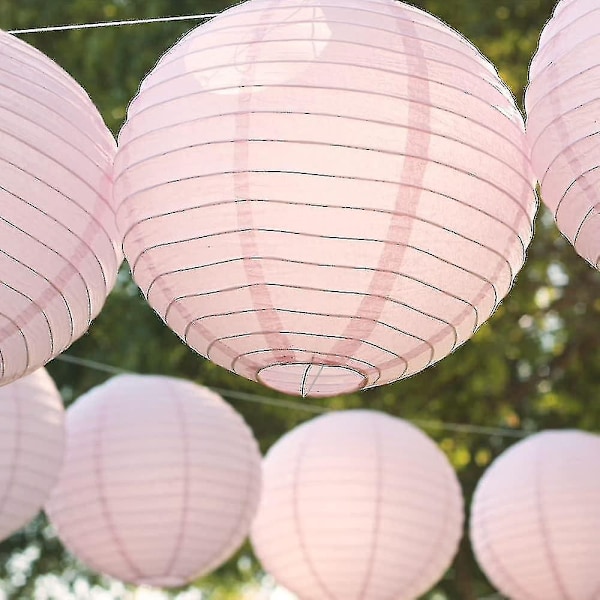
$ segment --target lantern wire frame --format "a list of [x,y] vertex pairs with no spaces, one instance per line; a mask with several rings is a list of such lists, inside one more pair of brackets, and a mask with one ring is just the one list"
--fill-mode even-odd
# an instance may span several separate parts
[[[418,419],[405,419],[414,425],[423,429],[449,431],[468,434],[521,439],[537,432],[533,431],[470,424]],[[212,387],[208,387],[214,392],[226,398],[276,407],[284,409],[314,414],[323,414],[336,411],[335,409],[283,399],[244,392]],[[58,361],[76,365],[96,371],[115,375],[120,374],[136,374],[135,372],[97,361],[75,356],[68,354],[63,354],[53,359]]]

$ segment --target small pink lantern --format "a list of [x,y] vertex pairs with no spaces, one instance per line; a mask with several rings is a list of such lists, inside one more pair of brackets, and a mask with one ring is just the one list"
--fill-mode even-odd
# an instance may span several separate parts
[[263,491],[259,510],[252,527],[251,540],[257,556],[268,573],[303,600],[345,600],[356,598],[364,600],[414,600],[439,580],[452,561],[462,535],[463,501],[457,477],[446,457],[430,439],[415,427],[399,419],[375,411],[355,410],[328,414],[301,425],[280,439],[268,452],[263,462]]
[[303,0],[290,4],[276,0],[252,0],[232,8],[194,30],[166,53],[141,85],[120,135],[115,184],[117,218],[134,278],[155,310],[187,344],[219,365],[285,393],[307,396],[329,396],[383,384],[414,374],[446,356],[473,334],[508,292],[524,260],[536,207],[523,123],[513,99],[490,63],[463,37],[431,15],[395,0],[360,0]]
[[542,32],[538,49],[531,63],[529,76],[530,82],[526,92],[527,130],[534,171],[541,185],[542,199],[554,215],[558,228],[573,245],[576,251],[596,268],[600,267],[600,146],[598,139],[598,114],[600,110],[600,92],[598,84],[600,69],[600,6],[596,0],[563,0],[557,4],[554,14]]
[[58,478],[63,459],[64,443],[64,413],[61,397],[53,381],[43,368],[0,389],[0,540],[5,539],[25,525],[36,516]]
[[240,416],[216,394],[193,383],[167,377],[126,375],[116,377],[79,398],[67,411],[67,446],[63,472],[44,508],[66,547],[91,568],[127,582],[165,587],[181,586],[218,567],[236,551],[246,537],[258,503],[260,487],[260,453],[253,435]]
[[598,569],[598,556],[600,552],[600,436],[569,430],[546,432],[532,436],[510,448],[490,466],[478,484],[473,501],[471,515],[471,537],[477,561],[495,586],[512,600],[578,600],[597,598],[600,587],[600,573]]
[[88,329],[91,321],[98,313],[114,283],[121,258],[120,243],[111,202],[111,166],[116,149],[114,141],[95,107],[80,86],[50,59],[29,45],[0,30],[0,386],[40,367],[65,349]]

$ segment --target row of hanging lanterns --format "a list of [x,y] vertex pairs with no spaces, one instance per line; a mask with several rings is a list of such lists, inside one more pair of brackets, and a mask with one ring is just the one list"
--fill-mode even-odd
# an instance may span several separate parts
[[386,384],[423,370],[469,339],[505,297],[524,262],[536,206],[532,165],[563,232],[594,265],[597,215],[595,196],[594,54],[573,43],[566,30],[595,35],[585,0],[561,5],[543,33],[527,93],[528,136],[513,98],[493,67],[466,39],[430,14],[394,0],[344,1],[305,0],[294,6],[268,0],[252,0],[232,8],[194,30],[168,51],[142,83],[120,134],[118,152],[95,107],[77,83],[49,59],[12,35],[1,33],[0,165],[3,284],[0,288],[0,381],[4,384],[46,363],[86,330],[114,284],[122,245],[136,282],[157,313],[192,348],[224,368],[288,394],[329,396]]
[[[191,383],[160,377],[122,376],[90,391],[67,410],[65,431],[60,395],[42,367],[87,330],[114,285],[123,250],[137,284],[163,321],[197,352],[233,372],[291,395],[330,396],[385,384],[422,371],[468,340],[508,293],[523,262],[533,231],[535,178],[560,230],[595,268],[599,262],[596,141],[597,71],[598,6],[588,0],[562,0],[541,36],[526,96],[527,126],[493,66],[462,36],[429,14],[394,0],[302,1],[293,6],[271,0],[249,0],[192,31],[164,55],[140,87],[116,144],[86,92],[49,58],[13,36],[0,32],[0,415],[7,432],[0,437],[0,537],[8,536],[34,516],[43,503],[65,546],[90,567],[126,581],[167,587],[182,585],[218,567],[236,551],[248,533],[266,570],[305,600],[359,596],[365,600],[416,598],[437,582],[454,558],[463,528],[462,497],[456,476],[441,451],[417,429],[398,419],[370,411],[342,412],[317,418],[282,437],[261,464],[257,443],[239,416],[217,396]],[[472,506],[471,536],[477,559],[495,586],[515,600],[592,597],[599,585],[593,563],[598,535],[597,436],[567,430],[531,436],[494,461],[480,482]]]
[[[251,431],[237,413],[215,393],[190,382],[163,376],[120,375],[82,395],[67,411],[64,428],[61,398],[46,371],[40,370],[0,390],[3,434],[0,438],[0,536],[6,537],[31,520],[42,505],[66,548],[90,568],[127,582],[164,587],[180,587],[215,569],[233,555],[250,532],[253,548],[265,570],[302,600],[360,598],[372,600],[417,598],[437,583],[452,562],[463,532],[463,499],[456,474],[437,445],[413,425],[395,417],[369,410],[339,411],[320,416],[293,429],[272,446],[263,462]],[[600,520],[597,509],[600,485],[595,475],[600,461],[600,436],[572,430],[541,432],[515,444],[492,463],[479,482],[472,502],[470,532],[477,561],[495,586],[514,600],[547,600],[591,597],[600,583],[596,567]]]

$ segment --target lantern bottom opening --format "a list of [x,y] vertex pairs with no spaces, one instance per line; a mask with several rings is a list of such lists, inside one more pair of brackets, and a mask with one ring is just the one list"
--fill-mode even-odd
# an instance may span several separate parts
[[133,583],[139,586],[147,586],[155,588],[174,588],[181,587],[191,582],[181,577],[164,575],[166,576],[147,577],[138,579]]
[[367,384],[367,376],[355,369],[349,367],[336,365],[313,363],[289,363],[271,365],[262,369],[258,373],[258,381],[268,387],[287,394],[305,397],[325,397],[351,393],[361,389]]

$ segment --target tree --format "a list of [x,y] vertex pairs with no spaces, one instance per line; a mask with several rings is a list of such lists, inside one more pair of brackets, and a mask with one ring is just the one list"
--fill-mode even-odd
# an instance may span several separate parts
[[[490,461],[524,432],[543,429],[569,427],[596,430],[600,425],[600,403],[593,401],[600,375],[600,349],[595,337],[600,325],[600,278],[557,232],[550,215],[542,208],[537,218],[536,233],[525,265],[512,291],[489,322],[480,329],[474,338],[440,363],[407,380],[367,392],[321,401],[303,401],[304,406],[330,408],[371,407],[418,422],[436,439],[458,470],[467,503],[481,474]],[[312,414],[300,408],[253,404],[240,399],[243,393],[279,400],[282,396],[233,375],[195,355],[170,332],[146,304],[123,267],[117,286],[89,333],[73,345],[67,354],[141,373],[160,373],[189,378],[207,386],[222,389],[253,429],[264,451],[282,434]],[[55,59],[85,87],[115,134],[119,130],[129,101],[144,75],[156,61],[195,22],[182,22],[27,35],[21,37]],[[437,15],[468,37],[493,61],[520,101],[526,81],[528,64],[536,46],[540,30],[552,12],[554,0],[420,0],[412,3]],[[219,11],[231,3],[226,0],[122,0],[50,2],[39,0],[6,0],[0,7],[0,26],[5,29]],[[10,598],[33,598],[35,583],[47,572],[60,575],[72,585],[81,575],[93,583],[103,583],[66,555],[42,518],[0,545],[1,574]],[[435,590],[450,600],[472,600],[493,594],[493,590],[476,565],[466,536],[453,566]],[[248,546],[214,575],[197,583],[212,600],[237,597],[241,584],[259,580],[260,569]],[[108,373],[56,360],[48,366],[67,403],[105,379]],[[458,423],[514,430],[514,435],[480,433],[443,424]]]

